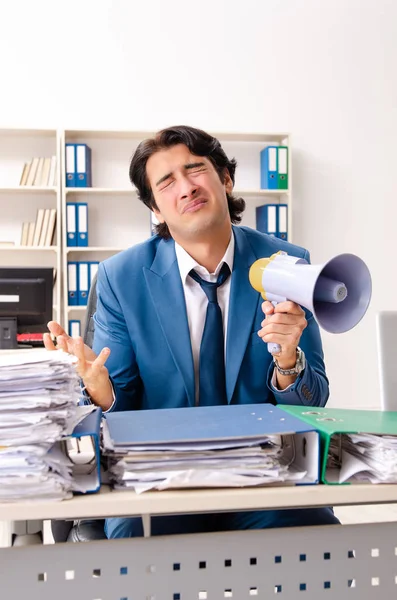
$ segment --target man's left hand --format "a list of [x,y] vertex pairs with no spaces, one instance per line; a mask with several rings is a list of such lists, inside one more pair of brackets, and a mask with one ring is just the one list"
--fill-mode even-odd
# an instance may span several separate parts
[[306,327],[307,323],[304,310],[297,304],[291,301],[281,302],[274,307],[271,302],[265,301],[262,305],[262,309],[265,314],[265,319],[261,322],[262,329],[257,333],[265,343],[274,343],[279,344],[281,348],[281,352],[275,355],[279,366],[284,369],[293,368],[296,363],[296,349],[298,345],[303,331]]

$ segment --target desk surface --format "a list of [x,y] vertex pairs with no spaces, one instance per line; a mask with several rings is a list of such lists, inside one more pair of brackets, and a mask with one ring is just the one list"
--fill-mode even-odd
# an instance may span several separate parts
[[178,513],[223,511],[324,506],[358,505],[384,503],[397,503],[397,485],[362,485],[329,486],[325,485],[272,487],[267,488],[179,490],[156,492],[147,492],[139,495],[129,491],[113,491],[104,485],[98,494],[76,496],[69,500],[55,502],[43,501],[24,503],[0,503],[0,520],[70,519],[90,517],[97,518],[108,516],[149,515]]

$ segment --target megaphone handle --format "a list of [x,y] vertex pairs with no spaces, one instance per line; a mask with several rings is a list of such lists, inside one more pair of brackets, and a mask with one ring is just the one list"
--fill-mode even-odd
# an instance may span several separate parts
[[273,343],[269,343],[267,344],[268,352],[271,354],[277,354],[281,352],[281,347],[279,344]]
[[[267,344],[268,352],[273,355],[274,354],[279,354],[281,351],[281,347],[279,344],[273,343],[271,343],[271,342]],[[272,305],[275,307],[278,303],[279,302],[275,300],[271,300]]]

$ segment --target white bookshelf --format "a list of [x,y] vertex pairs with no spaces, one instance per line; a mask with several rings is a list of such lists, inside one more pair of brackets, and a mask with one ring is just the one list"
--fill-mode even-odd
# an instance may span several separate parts
[[[61,286],[63,280],[61,254],[61,220],[60,133],[54,129],[0,129],[0,208],[1,212],[0,227],[0,243],[0,266],[31,267],[51,267],[56,269],[56,278],[53,291],[53,319],[59,320],[62,316],[61,307]],[[55,231],[52,246],[21,246],[22,226],[24,222],[35,222],[38,208],[48,209],[55,208],[57,212]],[[19,186],[24,165],[34,158],[57,156],[57,186]],[[5,245],[9,241],[13,245]]]
[[[85,307],[68,307],[67,262],[72,261],[101,261],[112,255],[146,239],[150,236],[150,214],[148,208],[138,199],[136,191],[130,182],[128,174],[130,161],[139,143],[145,138],[153,136],[155,132],[145,131],[69,130],[64,130],[61,137],[61,148],[62,213],[65,218],[67,202],[88,202],[88,247],[67,247],[66,218],[62,220],[63,323],[67,329],[69,319],[84,320]],[[251,133],[211,132],[221,143],[229,158],[237,158],[236,178],[234,194],[245,199],[246,207],[241,224],[256,228],[256,207],[268,203],[288,203],[289,238],[291,242],[292,230],[291,154],[289,151],[289,190],[260,190],[260,152],[266,145],[273,144],[290,146],[289,135],[284,133]],[[92,150],[92,187],[88,188],[66,187],[65,154],[64,145],[68,143],[86,143]]]

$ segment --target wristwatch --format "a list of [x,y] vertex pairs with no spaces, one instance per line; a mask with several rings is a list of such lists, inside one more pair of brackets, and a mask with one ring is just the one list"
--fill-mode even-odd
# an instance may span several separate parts
[[273,357],[274,363],[276,368],[280,374],[288,376],[293,375],[299,375],[304,369],[306,365],[306,360],[304,352],[297,346],[296,353],[296,363],[294,367],[289,369],[282,369],[279,365],[277,361],[276,357]]

